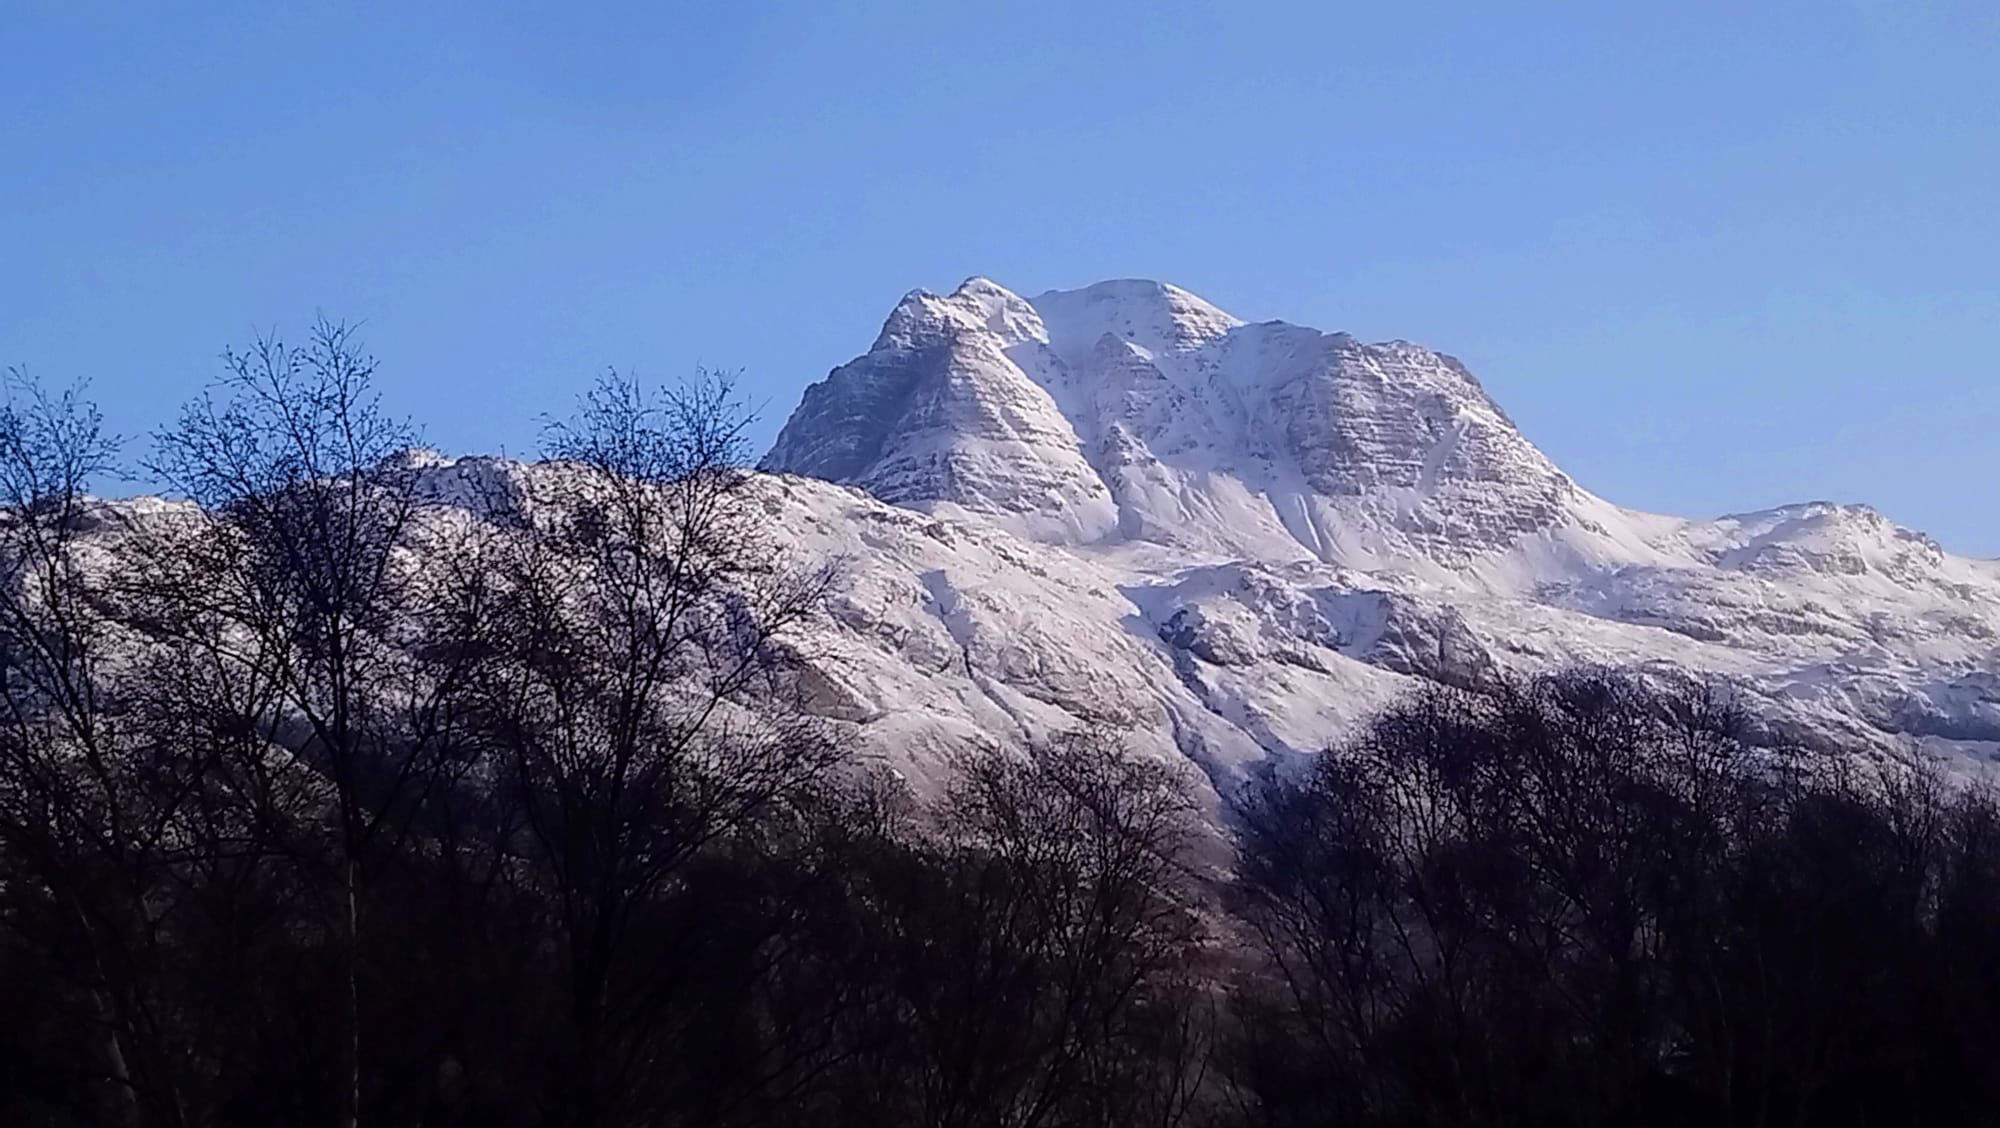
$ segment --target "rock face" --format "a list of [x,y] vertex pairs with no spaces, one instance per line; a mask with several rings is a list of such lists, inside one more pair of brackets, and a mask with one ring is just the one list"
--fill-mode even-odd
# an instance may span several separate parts
[[1036,376],[1055,364],[1043,324],[1034,307],[993,284],[973,279],[947,298],[916,292],[897,305],[870,351],[811,388],[766,461],[767,467],[855,485],[894,505],[950,499],[976,511],[1006,517],[1017,529],[1068,540],[1089,542],[1115,526],[1116,512],[1103,482],[1086,458],[1077,431]]
[[906,638],[893,653],[828,658],[823,673],[881,709],[841,706],[890,754],[907,758],[912,725],[944,741],[1080,723],[1119,723],[1163,755],[1190,756],[1222,781],[1263,759],[1318,749],[1421,678],[1468,685],[1496,674],[1602,662],[1725,681],[1781,737],[1936,756],[1966,771],[2000,755],[2000,563],[1959,558],[1864,507],[1813,503],[1702,522],[1627,511],[1579,487],[1532,445],[1456,359],[1403,341],[1372,344],[1281,322],[1247,323],[1172,285],[1126,279],[1026,299],[976,277],[947,296],[913,292],[895,308],[871,350],[810,387],[762,465],[769,471],[855,487],[859,495],[788,477],[771,485],[802,511],[784,522],[804,552],[844,552],[853,567],[827,639]]
[[1246,324],[1181,289],[1155,282],[1115,281],[1025,300],[984,279],[971,279],[948,297],[916,292],[896,307],[872,350],[812,387],[764,462],[766,468],[856,485],[893,504],[956,507],[1040,540],[1083,545],[1119,539],[1261,557],[1306,557],[1359,566],[1457,564],[1563,522],[1584,495],[1523,437],[1458,361],[1405,342],[1374,344],[1279,322]]

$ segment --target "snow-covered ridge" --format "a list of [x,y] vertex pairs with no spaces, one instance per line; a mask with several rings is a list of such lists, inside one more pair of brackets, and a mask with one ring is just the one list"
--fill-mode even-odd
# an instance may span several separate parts
[[1526,440],[1457,360],[1405,342],[1368,343],[1281,322],[1249,324],[1170,284],[1122,280],[1025,299],[976,277],[946,296],[915,291],[896,306],[871,350],[812,387],[764,462],[767,468],[854,484],[896,504],[949,505],[986,516],[1035,539],[1083,546],[1138,541],[1229,555],[1306,558],[1366,567],[1455,565],[1538,531],[1578,523],[1590,500]]
[[[1771,734],[1822,746],[1930,756],[1969,772],[2000,755],[2000,564],[1957,557],[1866,507],[1815,502],[1706,521],[1631,512],[1586,491],[1535,449],[1456,360],[1405,342],[1370,344],[1283,323],[1246,323],[1173,286],[1123,281],[1025,299],[978,278],[946,296],[916,292],[897,305],[872,349],[808,390],[752,487],[775,548],[802,565],[840,562],[826,608],[793,638],[806,704],[924,789],[945,776],[952,758],[1081,726],[1115,729],[1140,751],[1197,766],[1213,781],[1211,808],[1251,770],[1335,743],[1395,697],[1430,681],[1461,684],[1589,662],[1715,679],[1733,688]],[[539,495],[534,476],[570,472],[560,466],[413,452],[407,458],[433,517],[450,522]],[[174,504],[134,499],[107,503],[90,520],[102,534],[177,511]]]
[[[1043,659],[1053,663],[1099,636],[1137,643],[1163,667],[1147,675],[1154,699],[1193,697],[1234,735],[1193,739],[1231,764],[1319,747],[1415,678],[1471,679],[1493,669],[1534,670],[1587,661],[1725,678],[1780,732],[1811,741],[1937,752],[1963,767],[2000,752],[2000,564],[1956,557],[1865,507],[1812,503],[1706,521],[1636,513],[1588,492],[1541,454],[1455,358],[1403,341],[1374,343],[1281,322],[1249,323],[1173,285],[1128,279],[1025,298],[977,277],[947,295],[913,292],[893,310],[873,348],[811,387],[762,464],[768,470],[834,481],[985,537],[1006,536],[1042,576],[1085,568],[1118,597],[1065,628]],[[981,591],[994,607],[1070,605],[1003,566],[984,576],[939,569],[925,586],[977,633]],[[1090,703],[1042,685],[1033,694],[1081,717]],[[1036,685],[1032,661],[1010,664],[1007,684]],[[1161,747],[1203,760],[1181,727]]]

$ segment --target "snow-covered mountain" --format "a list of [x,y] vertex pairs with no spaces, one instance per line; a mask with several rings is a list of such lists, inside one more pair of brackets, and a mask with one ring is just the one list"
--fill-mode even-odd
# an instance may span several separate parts
[[1456,359],[1403,341],[1372,344],[1281,322],[1248,323],[1175,286],[1128,279],[1025,299],[978,277],[945,296],[916,291],[895,307],[871,349],[809,388],[764,462],[774,516],[804,554],[844,556],[844,577],[825,626],[809,641],[820,707],[920,774],[935,752],[1083,723],[1116,724],[1138,741],[1230,777],[1264,757],[1318,749],[1419,678],[1454,680],[1588,662],[1688,671],[1729,681],[1776,732],[1811,741],[1925,752],[1967,769],[2000,754],[2000,563],[1959,558],[1864,507],[1813,503],[1707,521],[1638,514],[1589,493],[1539,452]]
[[950,503],[1033,539],[1081,546],[1122,539],[1263,559],[1315,559],[1369,568],[1464,565],[1533,533],[1592,524],[1584,518],[1600,508],[1524,438],[1463,367],[1451,358],[1400,341],[1373,345],[1280,322],[1248,325],[1184,291],[1157,282],[1119,281],[1024,300],[984,279],[972,279],[946,298],[920,292],[903,299],[869,352],[812,387],[766,460],[765,467],[853,484],[896,504]]

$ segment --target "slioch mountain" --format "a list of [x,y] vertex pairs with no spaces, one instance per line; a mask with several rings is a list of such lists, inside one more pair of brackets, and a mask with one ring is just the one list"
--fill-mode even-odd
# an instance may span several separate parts
[[1374,343],[1281,322],[1248,323],[1171,284],[1126,279],[1024,298],[980,277],[943,296],[918,290],[896,305],[870,349],[809,388],[764,461],[772,516],[803,554],[842,558],[842,577],[823,628],[805,643],[817,707],[920,776],[953,750],[1085,724],[1114,725],[1161,755],[1190,757],[1223,787],[1259,762],[1320,749],[1421,678],[1469,684],[1494,674],[1598,663],[1714,680],[1736,694],[1774,738],[1934,758],[1967,773],[2000,754],[2000,563],[1958,557],[1863,506],[1815,502],[1706,521],[1639,513],[1592,494],[1540,453],[1456,359],[1404,341]]

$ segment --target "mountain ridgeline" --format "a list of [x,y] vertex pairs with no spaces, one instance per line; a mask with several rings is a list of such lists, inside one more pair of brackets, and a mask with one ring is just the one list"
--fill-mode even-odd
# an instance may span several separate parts
[[983,279],[972,279],[946,298],[917,292],[897,306],[871,350],[812,388],[762,464],[768,469],[842,481],[896,504],[949,502],[1039,541],[1084,545],[1122,539],[1276,559],[1299,555],[1366,568],[1421,558],[1464,562],[1565,521],[1581,493],[1515,429],[1467,371],[1452,358],[1401,342],[1373,345],[1280,322],[1248,325],[1178,287],[1126,280],[1025,300]]
[[[945,296],[915,291],[895,306],[870,350],[810,387],[761,464],[765,470],[839,482],[997,545],[1016,566],[926,553],[918,601],[948,623],[986,697],[1031,728],[1037,707],[1087,712],[1066,681],[1068,670],[1133,666],[1122,652],[1139,645],[1146,685],[1099,691],[1160,744],[1232,777],[1254,759],[1312,752],[1413,684],[1601,664],[1725,682],[1776,739],[1938,758],[1968,772],[2000,752],[2000,564],[1955,557],[1866,507],[1816,502],[1704,521],[1633,512],[1588,492],[1534,447],[1458,360],[1404,341],[1372,344],[1283,322],[1248,323],[1171,284],[1124,279],[1025,299],[978,277]],[[1075,621],[1046,636],[1009,617],[1008,604],[1050,608]],[[855,601],[848,621],[869,633],[901,611],[895,601]],[[938,729],[996,724],[991,709],[939,705]],[[888,576],[857,583],[857,592],[896,583]],[[865,673],[853,690],[871,699]]]

